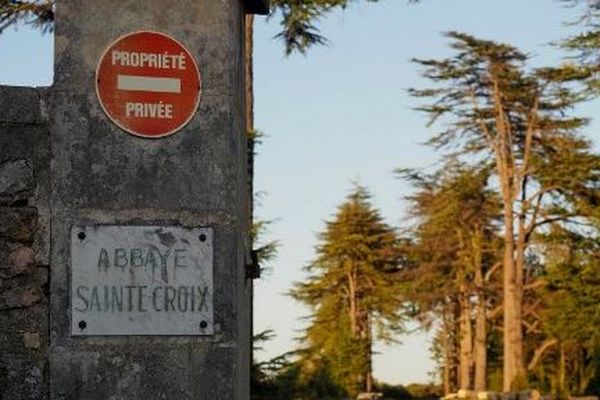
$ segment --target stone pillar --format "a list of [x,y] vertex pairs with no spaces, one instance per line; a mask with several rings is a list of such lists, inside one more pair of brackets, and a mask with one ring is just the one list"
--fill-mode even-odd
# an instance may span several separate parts
[[[240,0],[62,0],[56,3],[55,80],[49,99],[51,150],[51,172],[50,341],[49,395],[51,399],[120,400],[143,399],[249,399],[250,337],[250,282],[246,279],[245,268],[249,255],[248,231],[249,223],[246,158],[244,79],[244,3]],[[89,232],[104,225],[112,228],[144,226],[160,229],[210,229],[212,250],[212,285],[209,285],[213,319],[209,335],[154,335],[152,319],[145,321],[146,334],[93,335],[73,335],[73,286],[73,252],[77,247],[76,231]],[[202,74],[202,96],[198,110],[189,124],[176,134],[160,139],[144,139],[126,133],[109,120],[99,103],[95,89],[95,70],[105,49],[120,36],[139,30],[157,31],[175,38],[191,52]],[[121,235],[114,238],[123,242],[122,249],[128,250],[127,239]]]

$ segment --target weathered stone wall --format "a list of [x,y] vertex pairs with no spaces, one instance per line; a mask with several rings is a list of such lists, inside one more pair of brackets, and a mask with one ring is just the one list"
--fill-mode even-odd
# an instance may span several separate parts
[[47,91],[30,88],[0,87],[0,400],[30,400],[45,399],[47,394],[48,302],[49,269],[48,234],[49,137],[48,125],[42,113],[43,98]]
[[[63,0],[57,2],[55,48],[56,54],[55,85],[48,89],[0,87],[0,400],[74,399],[147,400],[159,399],[242,400],[249,399],[251,282],[246,277],[249,249],[248,229],[250,220],[246,162],[244,54],[244,7],[255,3],[265,8],[264,1],[216,0]],[[70,316],[71,255],[70,228],[91,225],[155,225],[212,228],[214,233],[213,298],[214,336],[72,336]],[[107,118],[97,100],[94,88],[94,72],[103,49],[121,34],[148,28],[174,36],[184,42],[199,64],[203,79],[202,99],[196,117],[179,133],[160,140],[139,139],[122,131]]]
[[[249,218],[247,210],[243,55],[244,9],[241,0],[85,0],[64,0],[57,2],[55,40],[55,82],[48,101],[52,149],[51,233],[50,336],[50,399],[116,400],[153,399],[243,400],[248,398],[250,353],[249,328],[249,282],[245,279]],[[214,233],[213,298],[214,336],[72,336],[70,312],[71,268],[71,227],[97,225],[133,225],[211,227]],[[160,139],[143,139],[124,132],[109,120],[99,104],[95,90],[95,73],[98,61],[108,45],[123,34],[145,29],[159,31],[180,40],[195,58],[202,75],[202,96],[196,116],[179,133]]]

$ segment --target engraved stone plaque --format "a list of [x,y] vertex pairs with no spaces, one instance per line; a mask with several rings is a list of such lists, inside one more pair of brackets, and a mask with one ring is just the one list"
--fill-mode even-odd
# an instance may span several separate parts
[[191,228],[167,226],[77,226],[71,232],[71,331],[73,336],[106,335],[213,335],[213,228]]

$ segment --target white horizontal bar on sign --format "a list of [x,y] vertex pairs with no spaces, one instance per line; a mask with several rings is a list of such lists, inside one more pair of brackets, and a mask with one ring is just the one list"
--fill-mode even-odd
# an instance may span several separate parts
[[144,91],[168,93],[181,93],[181,80],[177,78],[151,77],[142,76],[124,75],[118,74],[117,85],[117,89],[129,91]]

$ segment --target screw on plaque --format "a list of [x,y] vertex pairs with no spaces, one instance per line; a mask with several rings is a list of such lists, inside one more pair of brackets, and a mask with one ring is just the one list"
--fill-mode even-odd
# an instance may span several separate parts
[[199,237],[200,241],[205,242],[207,240],[207,236],[205,234],[201,234]]
[[81,320],[78,324],[78,325],[80,329],[81,330],[85,330],[86,326],[87,328],[87,323],[83,320]]
[[200,329],[204,330],[205,329],[208,327],[208,323],[205,321],[201,321],[200,324]]
[[83,232],[79,232],[77,236],[79,239],[80,240],[82,241],[86,238],[86,234]]

